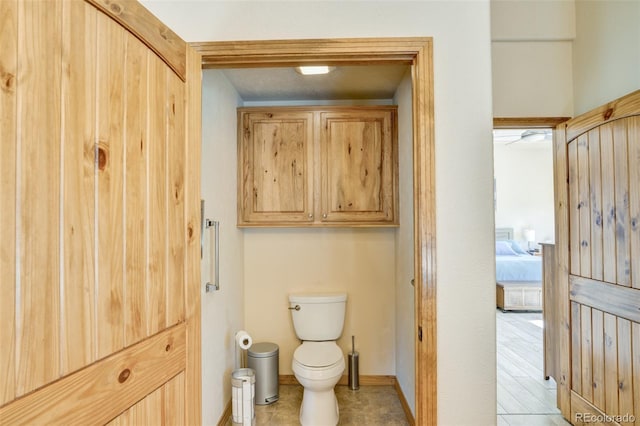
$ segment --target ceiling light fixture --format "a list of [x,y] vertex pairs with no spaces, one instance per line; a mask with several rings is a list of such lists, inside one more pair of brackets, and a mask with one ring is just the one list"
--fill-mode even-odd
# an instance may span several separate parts
[[327,74],[335,69],[335,67],[325,66],[301,66],[294,68],[297,72],[303,75],[318,75]]

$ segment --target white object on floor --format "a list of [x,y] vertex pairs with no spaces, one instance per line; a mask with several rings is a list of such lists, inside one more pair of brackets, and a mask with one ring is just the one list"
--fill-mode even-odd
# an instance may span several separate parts
[[254,408],[255,388],[255,372],[251,369],[247,368],[243,368],[232,371],[232,421],[234,426],[251,426],[255,425],[255,412]]
[[300,423],[304,426],[334,426],[338,424],[339,411],[334,389],[345,369],[344,355],[336,343],[343,331],[347,294],[301,294],[288,296],[296,335],[304,342],[294,352],[292,366],[295,377],[304,388],[302,405],[300,411]]

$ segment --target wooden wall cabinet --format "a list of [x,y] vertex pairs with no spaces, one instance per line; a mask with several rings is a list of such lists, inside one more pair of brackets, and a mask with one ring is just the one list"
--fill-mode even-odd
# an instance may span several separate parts
[[397,226],[398,212],[397,143],[397,106],[377,106],[373,107],[294,107],[238,108],[238,141],[239,179],[238,226]]

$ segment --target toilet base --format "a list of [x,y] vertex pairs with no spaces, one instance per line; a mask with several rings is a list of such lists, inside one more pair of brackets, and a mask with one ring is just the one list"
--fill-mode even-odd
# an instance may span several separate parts
[[334,426],[338,424],[339,416],[339,409],[334,389],[320,391],[316,391],[305,388],[303,392],[303,398],[300,410],[300,415],[299,419],[302,426]]

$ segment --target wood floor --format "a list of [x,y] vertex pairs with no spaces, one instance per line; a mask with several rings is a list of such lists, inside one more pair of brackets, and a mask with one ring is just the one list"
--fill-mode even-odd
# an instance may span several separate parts
[[498,426],[519,425],[534,426],[541,425],[558,426],[571,425],[562,418],[556,406],[556,385],[553,379],[545,380],[543,376],[542,321],[542,313],[504,312],[497,310],[497,398]]

